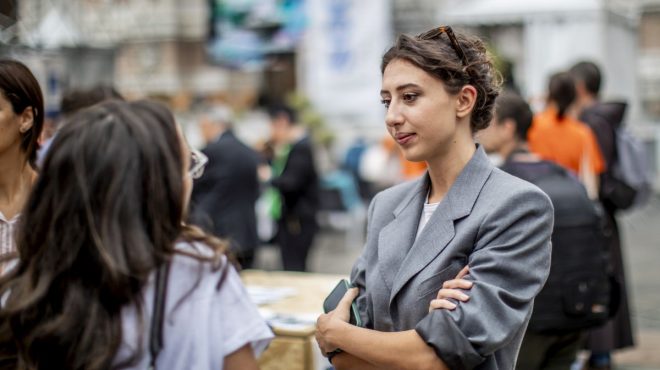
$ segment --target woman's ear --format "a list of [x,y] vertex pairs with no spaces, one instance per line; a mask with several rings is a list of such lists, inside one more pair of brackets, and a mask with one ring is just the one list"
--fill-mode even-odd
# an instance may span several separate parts
[[456,106],[456,114],[458,118],[463,118],[469,115],[473,110],[477,97],[477,91],[475,87],[471,85],[464,85],[461,89],[457,95]]
[[34,121],[34,109],[31,107],[26,107],[22,113],[20,115],[20,119],[19,130],[21,134],[23,134],[30,130],[32,128]]

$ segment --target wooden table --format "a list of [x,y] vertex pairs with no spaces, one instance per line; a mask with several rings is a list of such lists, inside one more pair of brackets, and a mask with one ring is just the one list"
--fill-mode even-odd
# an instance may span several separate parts
[[[259,308],[277,314],[315,318],[323,312],[322,307],[323,301],[340,280],[346,276],[336,275],[274,271],[270,272],[258,270],[244,270],[240,273],[244,284],[249,288],[253,286],[278,288],[289,287],[295,289],[295,294],[281,299],[275,302],[260,305]],[[321,370],[327,367],[328,363],[321,355],[314,339],[315,325],[311,321],[307,324],[299,325],[293,329],[289,327],[278,327],[276,323],[271,324],[276,337],[259,360],[260,368],[264,370]]]

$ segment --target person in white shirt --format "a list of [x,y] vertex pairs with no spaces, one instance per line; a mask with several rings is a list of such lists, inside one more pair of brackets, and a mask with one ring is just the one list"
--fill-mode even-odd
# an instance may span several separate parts
[[225,255],[226,243],[205,235],[200,229],[184,224],[193,179],[201,175],[205,161],[199,152],[190,151],[170,112],[159,104],[147,101],[132,102],[106,101],[80,112],[61,129],[53,142],[23,214],[17,240],[19,259],[17,266],[0,279],[0,369],[147,369],[254,370],[258,368],[256,358],[274,336],[247,295],[236,272]]
[[44,116],[44,106],[42,93],[39,84],[30,70],[22,63],[14,60],[2,59],[0,63],[0,272],[4,270],[7,260],[11,259],[15,251],[14,234],[21,210],[26,200],[37,175],[35,162],[37,151],[39,147],[38,140],[43,126]]

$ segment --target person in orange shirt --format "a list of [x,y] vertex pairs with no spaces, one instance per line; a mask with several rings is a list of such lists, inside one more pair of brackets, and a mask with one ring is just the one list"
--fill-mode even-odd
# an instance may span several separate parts
[[401,175],[403,180],[406,181],[417,178],[422,175],[426,171],[427,167],[426,162],[421,161],[419,162],[414,162],[407,160],[397,146],[393,138],[388,134],[382,141],[381,143],[388,153],[395,153],[399,159],[401,170]]
[[606,165],[598,145],[595,135],[587,125],[570,116],[567,112],[576,99],[575,85],[571,75],[565,72],[561,72],[550,77],[548,102],[546,110],[536,115],[528,135],[528,142],[530,150],[546,160],[552,161],[572,171],[580,177],[592,197],[596,197],[598,186],[597,181],[598,175],[605,171]]

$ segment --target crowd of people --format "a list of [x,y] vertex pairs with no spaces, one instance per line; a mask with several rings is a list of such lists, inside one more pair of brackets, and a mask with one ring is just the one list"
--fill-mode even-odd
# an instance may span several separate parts
[[[599,102],[600,72],[595,63],[583,62],[550,77],[546,110],[535,115],[522,97],[510,91],[500,93],[502,81],[482,40],[442,26],[416,36],[401,35],[383,57],[381,99],[386,109],[385,126],[402,159],[414,164],[405,172],[416,178],[377,193],[369,203],[366,245],[350,274],[353,286],[334,310],[318,317],[316,335],[318,345],[336,369],[570,369],[580,349],[590,350],[589,369],[611,369],[610,352],[634,345],[616,215],[621,207],[612,199],[613,167],[618,160],[616,131],[621,125],[625,104]],[[259,240],[255,204],[261,196],[277,229],[271,241],[280,247],[283,270],[306,271],[308,255],[319,227],[316,221],[320,192],[312,139],[292,108],[283,104],[270,106],[270,140],[257,151],[236,137],[228,107],[204,106],[200,128],[207,147],[199,151],[191,149],[169,109],[150,100],[126,101],[114,89],[98,88],[67,93],[61,104],[62,119],[52,137],[43,138],[44,101],[39,84],[28,68],[14,60],[1,60],[0,73],[0,369],[144,369],[257,369],[256,359],[274,336],[241,285],[236,266],[253,267]],[[362,327],[349,324],[352,302],[356,303]],[[503,158],[498,169],[490,158],[493,153]]]

